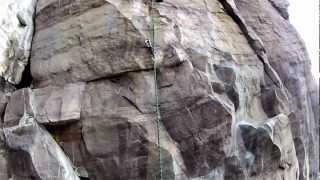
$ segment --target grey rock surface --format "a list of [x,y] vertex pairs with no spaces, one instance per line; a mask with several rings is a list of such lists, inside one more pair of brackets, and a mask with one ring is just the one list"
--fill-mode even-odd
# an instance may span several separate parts
[[[5,136],[0,142],[0,174],[15,180],[51,179],[47,176],[57,177],[59,167],[63,167],[66,172],[76,172],[79,178],[94,180],[159,180],[160,166],[158,157],[155,106],[155,89],[158,84],[161,119],[159,126],[162,157],[163,180],[285,180],[315,180],[319,174],[319,91],[310,72],[310,62],[303,43],[289,22],[286,1],[263,0],[165,0],[151,3],[145,0],[38,0],[35,15],[35,31],[30,59],[30,69],[33,80],[31,85],[21,90],[7,87],[7,83],[1,84],[0,109]],[[155,39],[154,54],[158,77],[155,81],[151,51],[144,41],[149,40],[152,18],[154,23]],[[31,116],[30,125],[24,121],[27,113]],[[42,160],[36,158],[44,153]],[[9,147],[1,146],[5,141]],[[56,167],[49,170],[48,165]]]
[[82,95],[85,85],[84,83],[79,83],[75,84],[68,84],[63,87],[54,87],[52,86],[40,89],[35,89],[32,91],[31,98],[32,98],[31,103],[34,113],[34,115],[37,121],[42,124],[62,124],[73,121],[80,120],[81,107]]
[[79,180],[78,176],[73,169],[72,165],[70,161],[64,154],[60,147],[55,143],[55,141],[43,127],[39,126],[33,117],[26,113],[25,113],[17,126],[6,128],[4,128],[4,133],[8,147],[14,150],[21,150],[27,152],[30,157],[33,166],[37,174],[34,176],[38,179],[68,180]]
[[69,123],[80,120],[81,106],[82,97],[85,86],[84,83],[76,83],[72,84],[68,84],[63,87],[58,87],[52,86],[39,89],[28,89],[30,88],[15,91],[11,95],[7,110],[4,114],[4,125],[7,127],[17,125],[24,114],[24,107],[28,113],[33,115],[37,122],[46,125],[56,125]]
[[[32,93],[30,89],[22,89],[20,94],[22,94],[23,114],[19,120],[18,124],[8,127],[5,125],[3,129],[6,144],[11,150],[18,151],[22,151],[28,155],[26,156],[30,159],[31,167],[27,168],[33,168],[34,173],[30,174],[30,176],[39,179],[67,180],[79,180],[78,176],[74,170],[71,162],[58,145],[52,136],[48,133],[46,129],[40,125],[39,125],[34,116],[36,114],[32,112],[33,108],[32,101]],[[12,171],[14,179],[20,179],[19,175]]]
[[[44,83],[61,84],[78,81],[88,81],[119,74],[130,71],[147,70],[152,68],[152,63],[149,57],[149,50],[145,45],[145,41],[148,37],[148,6],[142,6],[135,9],[137,14],[131,14],[131,7],[121,6],[119,10],[114,4],[104,0],[96,0],[90,1],[82,0],[76,3],[70,1],[59,4],[59,1],[39,1],[36,16],[36,33],[34,37],[33,46],[33,52],[37,52],[41,51],[43,53],[32,53],[31,69],[34,80]],[[183,56],[182,49],[175,47],[175,43],[158,42],[157,49],[159,59],[165,65],[174,65],[184,61]],[[66,32],[62,34],[56,33],[52,33],[53,30],[58,32],[64,28]],[[135,16],[133,20],[129,20],[129,16]],[[47,11],[51,12],[48,17]]]
[[[294,140],[297,144],[299,151],[297,151],[297,156],[304,159],[298,160],[301,162],[307,162],[301,164],[300,171],[301,179],[315,179],[319,171],[319,90],[310,71],[310,61],[303,42],[298,35],[296,31],[288,21],[280,16],[268,1],[247,1],[237,0],[236,4],[247,23],[259,36],[263,42],[271,65],[277,72],[288,91],[290,102],[290,107],[292,114],[288,117],[290,117]],[[316,158],[309,159],[309,158],[305,156],[306,151],[312,158],[314,154]],[[309,170],[310,174],[304,172]],[[264,19],[264,21],[259,20]]]
[[256,179],[280,179],[284,176],[290,179],[296,179],[299,172],[299,167],[292,136],[288,117],[280,113],[279,115],[269,119],[257,128],[245,123],[239,123],[239,127],[243,143],[244,143],[244,149],[241,153],[243,158],[241,162],[247,166],[250,174],[257,174]]
[[271,4],[273,5],[276,10],[278,10],[278,11],[283,18],[288,19],[289,19],[289,15],[288,11],[289,3],[287,0],[270,0]]

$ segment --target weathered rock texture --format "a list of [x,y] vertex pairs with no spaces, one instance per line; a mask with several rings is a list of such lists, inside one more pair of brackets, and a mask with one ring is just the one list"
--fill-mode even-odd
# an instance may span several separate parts
[[2,0],[1,2],[0,27],[0,76],[4,78],[11,83],[15,84],[19,84],[21,80],[21,76],[28,62],[30,54],[31,48],[31,44],[34,31],[34,24],[33,17],[35,10],[37,0]]
[[[23,151],[27,153],[31,160],[31,163],[35,171],[34,178],[39,179],[52,179],[56,180],[67,179],[78,180],[79,178],[74,170],[70,161],[65,155],[63,151],[47,131],[35,121],[32,112],[33,107],[29,103],[33,102],[25,98],[29,97],[30,99],[30,90],[26,89],[22,89],[22,98],[24,101],[24,113],[20,120],[18,125],[12,127],[8,127],[4,128],[4,133],[7,144],[10,149],[17,151]],[[13,176],[14,179],[18,179],[16,178]],[[28,93],[29,95],[25,95]]]
[[[289,22],[288,3],[284,0],[165,0],[152,3],[148,0],[37,0],[35,15],[35,33],[33,37],[30,64],[32,84],[19,91],[6,82],[1,83],[2,88],[0,110],[2,117],[1,125],[4,132],[0,138],[0,178],[16,180],[48,179],[133,180],[151,180],[160,179],[155,116],[155,88],[158,83],[161,116],[160,127],[160,136],[163,167],[163,180],[192,180],[316,180],[319,174],[319,93],[310,72],[310,62],[303,43]],[[155,30],[155,57],[158,67],[158,78],[155,83],[150,49],[144,44],[149,37],[153,15]],[[27,76],[21,71],[14,71],[18,80]]]

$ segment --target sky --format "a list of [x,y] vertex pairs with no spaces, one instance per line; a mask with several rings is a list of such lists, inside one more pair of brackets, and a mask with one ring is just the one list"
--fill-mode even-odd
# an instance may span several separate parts
[[289,8],[290,20],[291,24],[293,24],[306,44],[306,46],[312,62],[312,71],[315,77],[320,78],[319,67],[319,0],[288,0],[290,4]]

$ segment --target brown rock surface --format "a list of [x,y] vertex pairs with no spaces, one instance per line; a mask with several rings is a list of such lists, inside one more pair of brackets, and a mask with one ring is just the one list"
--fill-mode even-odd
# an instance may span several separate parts
[[[286,0],[167,0],[151,3],[145,0],[38,0],[35,15],[35,33],[33,38],[30,67],[33,83],[25,89],[16,91],[5,82],[1,84],[0,109],[5,136],[0,136],[0,180],[8,178],[15,180],[49,179],[58,177],[56,169],[45,169],[47,165],[66,168],[66,173],[73,172],[79,177],[70,178],[62,175],[60,179],[120,180],[148,180],[159,179],[160,169],[158,157],[155,108],[155,83],[159,88],[159,99],[161,118],[159,126],[162,157],[163,179],[218,180],[315,180],[319,173],[319,126],[318,91],[310,72],[310,62],[303,43],[288,20]],[[155,33],[154,57],[159,68],[155,82],[150,50],[145,42],[150,37],[151,15],[154,21]],[[38,156],[46,152],[52,155],[39,160]],[[26,112],[32,119],[31,126],[25,119]],[[53,147],[59,151],[52,151],[47,147]]]

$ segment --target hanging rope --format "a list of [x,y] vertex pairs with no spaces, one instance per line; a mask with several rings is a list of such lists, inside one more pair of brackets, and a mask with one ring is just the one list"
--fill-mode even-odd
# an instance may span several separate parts
[[155,97],[155,103],[156,123],[156,127],[157,145],[158,155],[160,175],[160,180],[163,180],[163,167],[162,156],[160,140],[160,121],[161,117],[160,114],[159,95],[158,82],[157,71],[158,69],[157,64],[155,60],[155,48],[154,50],[155,44],[155,30],[154,19],[152,14],[153,6],[153,0],[151,0],[151,4],[150,6],[151,8],[150,17],[149,32],[150,40],[147,40],[147,46],[150,48],[151,54],[150,58],[153,64],[154,79]]

